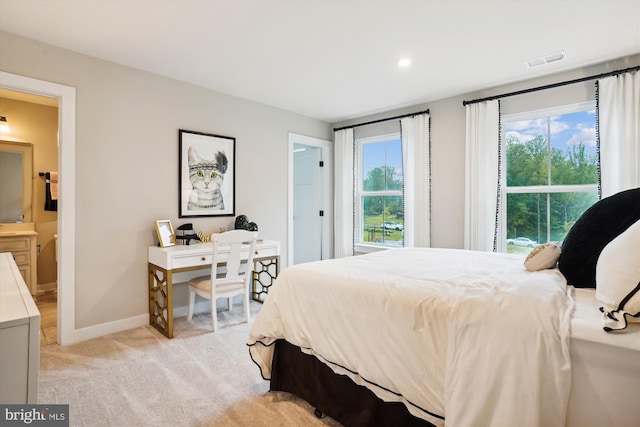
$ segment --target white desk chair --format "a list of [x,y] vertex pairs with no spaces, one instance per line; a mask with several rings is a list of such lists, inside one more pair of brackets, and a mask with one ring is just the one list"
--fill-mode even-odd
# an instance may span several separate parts
[[[211,235],[213,246],[212,268],[210,275],[194,278],[189,281],[189,304],[188,319],[192,320],[196,294],[211,301],[211,314],[213,331],[217,332],[218,324],[216,310],[216,298],[227,298],[229,303],[229,310],[232,310],[232,296],[243,295],[243,304],[245,316],[245,322],[249,322],[250,318],[249,303],[249,296],[253,267],[253,259],[257,237],[257,233],[244,230],[233,230],[223,233],[215,233]],[[230,246],[230,250],[226,265],[226,272],[218,273],[217,268],[219,261],[218,251],[220,246]],[[243,275],[241,269],[241,263],[242,259],[241,250],[246,249],[248,245],[249,253]]]

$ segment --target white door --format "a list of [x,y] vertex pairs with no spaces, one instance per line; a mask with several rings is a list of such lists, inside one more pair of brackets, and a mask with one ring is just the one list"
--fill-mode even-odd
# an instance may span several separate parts
[[332,195],[331,178],[332,172],[329,165],[331,142],[294,134],[290,134],[291,165],[290,182],[290,210],[289,264],[296,264],[324,259],[332,257]]
[[322,218],[323,214],[322,199],[323,192],[321,176],[321,148],[296,143],[293,150],[294,162],[293,204],[294,264],[318,260],[322,259]]

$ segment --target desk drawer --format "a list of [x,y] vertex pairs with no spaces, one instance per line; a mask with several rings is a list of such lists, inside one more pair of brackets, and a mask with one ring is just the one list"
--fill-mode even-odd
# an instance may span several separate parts
[[269,257],[278,255],[278,249],[275,245],[271,247],[266,247],[260,248],[255,250],[254,257],[254,258],[258,258]]
[[212,260],[212,253],[207,255],[195,255],[177,256],[173,257],[173,269],[184,268],[186,267],[211,266]]
[[[212,254],[208,253],[209,254],[190,254],[181,256],[177,255],[173,256],[172,263],[172,269],[187,268],[192,268],[194,267],[211,265],[212,261]],[[278,250],[277,246],[261,247],[254,250],[254,258],[272,257],[278,255]],[[228,254],[223,252],[220,257],[219,262],[226,262]],[[242,258],[246,260],[247,256],[247,252],[246,248],[243,252]]]

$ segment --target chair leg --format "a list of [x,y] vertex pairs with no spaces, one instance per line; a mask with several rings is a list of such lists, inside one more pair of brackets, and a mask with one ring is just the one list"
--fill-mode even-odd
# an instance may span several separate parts
[[243,302],[245,317],[245,322],[249,323],[250,319],[249,298],[249,296],[248,292],[245,292],[243,296]]
[[218,328],[217,312],[216,305],[216,299],[212,297],[210,301],[211,303],[211,312],[212,324],[213,332],[216,332]]
[[194,311],[195,297],[195,293],[196,292],[191,289],[189,291],[189,299],[188,316],[188,320],[192,320],[193,315]]

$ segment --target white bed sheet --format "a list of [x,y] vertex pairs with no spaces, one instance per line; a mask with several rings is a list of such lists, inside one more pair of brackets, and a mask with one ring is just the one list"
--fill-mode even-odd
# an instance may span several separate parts
[[573,300],[568,294],[565,280],[557,270],[526,272],[522,256],[447,249],[402,248],[368,255],[298,265],[285,269],[278,278],[252,327],[248,341],[252,358],[260,367],[264,378],[270,378],[272,342],[283,338],[325,362],[337,373],[349,375],[356,383],[366,386],[383,400],[404,402],[410,412],[437,425],[449,425],[460,427],[473,425],[532,426],[564,425],[570,386],[569,330]]

